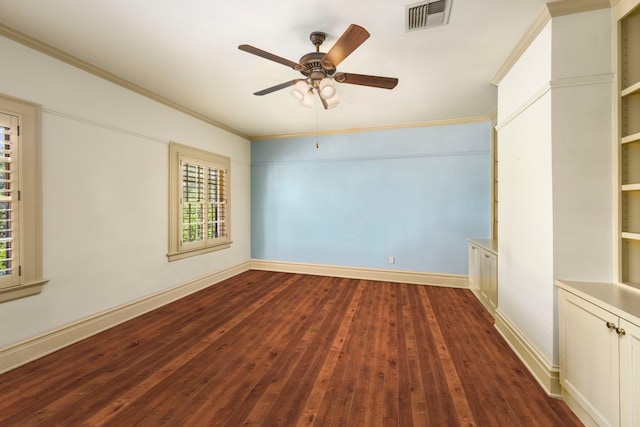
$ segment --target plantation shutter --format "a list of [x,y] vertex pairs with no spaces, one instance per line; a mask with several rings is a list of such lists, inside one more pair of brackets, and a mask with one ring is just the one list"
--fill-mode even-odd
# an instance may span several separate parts
[[210,165],[207,167],[208,183],[208,202],[207,235],[208,239],[217,239],[223,237],[227,237],[226,226],[226,173],[222,166],[216,166]]
[[221,239],[226,239],[227,235],[226,222],[227,208],[226,191],[226,170],[223,166],[186,156],[181,156],[180,163],[182,175],[182,193],[180,202],[182,215],[182,227],[181,246],[186,247],[197,247],[210,245]]
[[10,287],[19,284],[19,269],[17,259],[18,254],[17,241],[17,221],[19,217],[17,213],[18,201],[17,181],[18,177],[17,168],[17,161],[18,121],[17,117],[0,113],[0,288]]
[[204,238],[204,228],[203,211],[202,207],[204,200],[204,170],[200,165],[189,163],[183,160],[182,165],[183,195],[183,206],[182,210],[183,214],[183,236],[182,240],[183,244],[202,241]]

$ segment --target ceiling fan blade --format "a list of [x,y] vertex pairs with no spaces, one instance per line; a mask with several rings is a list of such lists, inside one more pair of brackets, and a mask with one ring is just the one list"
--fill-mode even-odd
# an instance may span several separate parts
[[261,57],[281,64],[290,67],[295,70],[299,71],[306,69],[300,64],[278,56],[268,52],[246,44],[238,45],[238,49]]
[[323,58],[323,66],[325,63],[327,68],[335,68],[340,63],[366,40],[371,35],[363,27],[353,24],[351,24],[347,30],[343,34],[329,51]]
[[294,85],[299,81],[303,81],[303,79],[296,79],[286,82],[270,87],[254,93],[254,95],[260,96],[264,95],[283,89]]
[[393,89],[399,83],[397,78],[384,77],[349,73],[337,73],[334,77],[335,81],[342,83],[353,84],[374,87],[388,89]]

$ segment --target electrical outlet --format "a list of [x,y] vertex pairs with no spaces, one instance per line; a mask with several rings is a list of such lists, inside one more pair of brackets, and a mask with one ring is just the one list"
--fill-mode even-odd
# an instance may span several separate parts
[[389,264],[395,264],[395,257],[393,256],[389,256]]

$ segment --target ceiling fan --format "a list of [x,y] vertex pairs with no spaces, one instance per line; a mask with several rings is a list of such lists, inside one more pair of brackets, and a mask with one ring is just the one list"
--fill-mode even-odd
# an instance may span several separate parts
[[301,73],[305,78],[291,80],[262,90],[254,93],[254,95],[262,96],[291,86],[295,86],[291,94],[304,104],[310,100],[312,106],[314,92],[318,94],[325,109],[333,108],[337,103],[333,82],[352,84],[388,89],[392,89],[399,83],[397,78],[375,76],[341,72],[337,72],[336,68],[341,62],[364,42],[371,35],[362,27],[352,23],[327,53],[320,52],[320,48],[326,37],[325,33],[316,31],[310,34],[310,39],[317,51],[304,54],[297,63],[249,45],[245,44],[239,45],[238,49],[287,66]]

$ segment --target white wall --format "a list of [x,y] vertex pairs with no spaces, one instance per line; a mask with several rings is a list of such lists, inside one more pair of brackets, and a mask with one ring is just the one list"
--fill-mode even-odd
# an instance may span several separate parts
[[610,11],[605,9],[553,18],[499,85],[498,156],[499,200],[499,310],[551,367],[558,364],[555,279],[611,281],[613,276],[612,255],[612,233],[611,104],[612,77]]
[[550,106],[552,97],[548,93],[530,106],[498,132],[498,177],[499,181],[498,194],[499,229],[498,258],[499,309],[539,351],[551,358],[553,351],[553,237],[551,137]]
[[507,126],[508,121],[529,105],[538,96],[545,90],[551,79],[551,25],[549,22],[539,34],[499,84],[498,93],[498,126]]
[[[6,39],[0,37],[0,47],[5,65],[0,68],[0,93],[39,103],[43,108],[43,206],[44,276],[50,280],[40,295],[0,304],[0,348],[137,299],[248,261],[250,257],[250,142],[241,138]],[[170,140],[215,152],[231,158],[232,224],[233,243],[230,249],[170,263],[166,259],[168,244],[168,144]]]

